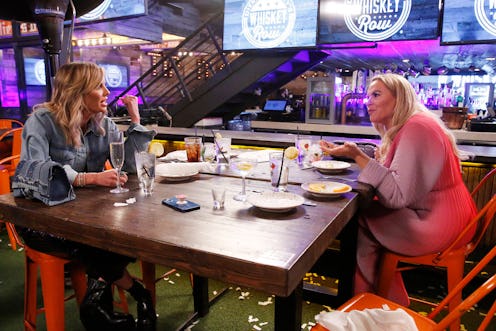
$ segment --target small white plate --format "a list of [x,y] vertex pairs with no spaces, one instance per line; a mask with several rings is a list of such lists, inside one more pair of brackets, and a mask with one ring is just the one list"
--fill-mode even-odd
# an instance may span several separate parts
[[248,201],[254,206],[264,211],[271,212],[282,213],[287,212],[303,204],[305,200],[303,197],[289,192],[277,192],[267,191],[260,194],[252,194],[248,196]]
[[186,180],[199,173],[199,165],[194,164],[182,163],[161,163],[156,165],[156,169],[155,171],[156,175],[164,178],[169,181],[182,181]]
[[187,162],[187,158],[186,151],[184,150],[178,150],[171,152],[160,158],[157,159],[160,161],[176,161]]
[[338,182],[324,181],[326,182],[315,182],[305,183],[301,185],[302,189],[315,196],[320,197],[335,197],[339,196],[344,193],[350,192],[353,189],[349,185]]
[[321,161],[316,161],[312,163],[312,166],[316,168],[319,171],[323,173],[338,173],[344,171],[350,167],[351,165],[350,163],[342,161],[330,160],[319,160]]

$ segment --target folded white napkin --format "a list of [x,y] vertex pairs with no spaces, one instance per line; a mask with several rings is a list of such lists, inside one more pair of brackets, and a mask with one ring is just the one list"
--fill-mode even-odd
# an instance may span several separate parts
[[323,312],[315,316],[316,321],[323,326],[332,331],[413,331],[419,331],[413,319],[405,310],[401,309],[391,310],[387,309],[366,309],[364,310],[354,310],[347,312],[339,311]]

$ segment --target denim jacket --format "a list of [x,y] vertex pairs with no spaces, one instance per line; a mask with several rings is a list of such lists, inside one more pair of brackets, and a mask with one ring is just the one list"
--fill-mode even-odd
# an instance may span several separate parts
[[[105,161],[110,158],[109,138],[119,130],[116,125],[109,117],[103,117],[102,126],[105,130],[105,135],[100,134],[92,122],[82,136],[82,143],[80,147],[69,146],[62,131],[54,121],[51,112],[47,109],[39,108],[27,120],[23,128],[21,154],[20,160],[54,162],[63,166],[69,182],[73,183],[79,172],[100,172],[104,170]],[[123,170],[130,173],[136,173],[134,152],[146,150],[149,143],[157,133],[139,124],[132,123],[126,133],[127,137],[125,144],[125,159]],[[14,181],[22,181],[16,177]]]

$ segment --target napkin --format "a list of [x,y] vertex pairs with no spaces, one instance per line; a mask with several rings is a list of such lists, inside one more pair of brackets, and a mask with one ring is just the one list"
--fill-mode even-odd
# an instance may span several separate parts
[[377,309],[354,310],[347,312],[340,311],[322,312],[314,317],[317,322],[329,330],[336,331],[375,331],[379,330],[384,331],[419,331],[413,319],[405,310],[399,308],[395,310]]

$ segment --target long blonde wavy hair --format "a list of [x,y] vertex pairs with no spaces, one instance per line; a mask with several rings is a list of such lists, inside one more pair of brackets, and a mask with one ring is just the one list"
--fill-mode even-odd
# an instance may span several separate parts
[[379,133],[381,137],[381,145],[379,151],[379,161],[384,162],[386,156],[388,152],[393,140],[398,132],[408,120],[412,116],[417,113],[421,112],[434,119],[441,127],[451,143],[454,152],[459,158],[460,155],[454,135],[449,130],[438,116],[429,110],[418,100],[414,89],[409,81],[400,75],[391,73],[388,73],[372,77],[371,82],[379,81],[383,83],[396,99],[395,107],[393,113],[391,126],[388,130],[383,124],[373,123],[373,125]]
[[[95,64],[90,62],[72,62],[74,63],[65,64],[60,67],[55,75],[51,100],[47,102],[35,105],[32,109],[44,108],[48,108],[53,115],[55,121],[61,128],[68,144],[77,147],[81,146],[81,138],[82,136],[81,125],[86,107],[84,103],[83,97],[100,86],[103,80],[104,72],[102,68]],[[97,129],[100,134],[106,134],[101,124],[104,114],[98,113],[93,116],[90,121],[96,124]]]

